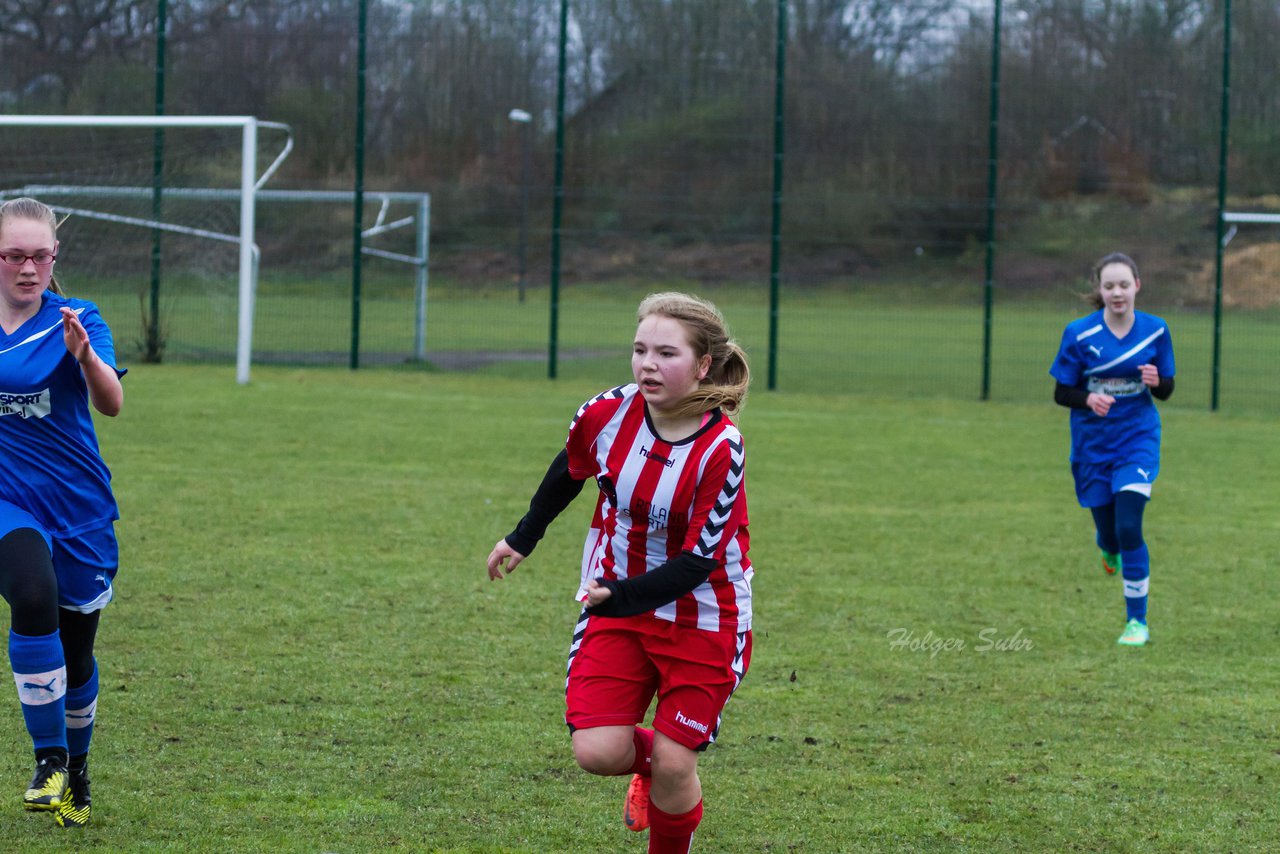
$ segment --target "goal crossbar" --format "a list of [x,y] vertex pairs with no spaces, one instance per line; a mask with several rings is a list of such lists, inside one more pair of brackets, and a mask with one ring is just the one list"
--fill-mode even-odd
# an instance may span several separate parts
[[1222,245],[1224,249],[1229,244],[1239,231],[1238,226],[1255,224],[1266,225],[1280,224],[1280,214],[1274,213],[1250,212],[1237,212],[1223,211],[1222,216],[1222,221],[1232,225],[1222,237]]

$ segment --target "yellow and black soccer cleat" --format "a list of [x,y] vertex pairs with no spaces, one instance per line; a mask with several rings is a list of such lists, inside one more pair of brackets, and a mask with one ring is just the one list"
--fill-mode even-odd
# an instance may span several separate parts
[[58,757],[46,757],[38,762],[31,782],[23,798],[23,807],[28,810],[56,810],[60,808],[69,784],[69,775],[64,761]]
[[91,804],[89,778],[86,767],[69,772],[69,788],[54,819],[58,825],[68,828],[76,828],[88,825],[90,818]]

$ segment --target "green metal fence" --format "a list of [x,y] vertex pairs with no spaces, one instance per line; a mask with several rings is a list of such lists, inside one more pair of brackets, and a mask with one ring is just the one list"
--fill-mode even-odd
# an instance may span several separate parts
[[[1280,11],[1269,2],[1108,3],[779,0],[461,0],[303,4],[267,1],[246,12],[134,2],[133,42],[105,24],[101,39],[122,41],[76,67],[56,56],[28,56],[0,30],[0,48],[27,72],[4,95],[4,112],[251,114],[290,124],[299,143],[271,188],[431,193],[431,271],[425,342],[415,341],[413,276],[359,250],[369,221],[384,214],[371,204],[261,213],[262,268],[255,345],[273,357],[363,367],[424,357],[436,368],[598,382],[625,380],[632,313],[641,295],[659,288],[693,289],[717,301],[750,352],[759,389],[957,396],[998,401],[1048,399],[1047,369],[1063,324],[1086,311],[1080,298],[1092,260],[1119,249],[1139,260],[1144,285],[1138,306],[1170,321],[1180,365],[1176,406],[1276,412],[1280,255],[1278,172],[1280,97],[1271,82]],[[136,357],[231,359],[221,261],[170,236],[131,235],[73,219],[65,228],[67,278],[112,308],[108,318]],[[0,133],[11,185],[106,181],[189,187],[225,179],[226,157],[167,135],[140,140],[136,178],[121,147],[89,166],[106,143],[92,136],[40,145]],[[390,255],[415,253],[410,234],[379,236]],[[151,217],[186,215],[155,195]],[[152,250],[138,272],[129,246]]]

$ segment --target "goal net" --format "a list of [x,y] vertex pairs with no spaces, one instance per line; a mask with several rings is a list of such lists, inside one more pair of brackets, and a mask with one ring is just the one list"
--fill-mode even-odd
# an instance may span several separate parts
[[[293,146],[288,126],[247,117],[72,117],[0,116],[0,153],[7,163],[0,197],[36,196],[68,219],[60,227],[59,277],[68,293],[98,302],[113,330],[122,360],[235,361],[238,382],[248,382],[250,362],[346,363],[352,338],[352,290],[353,194],[348,190],[279,190],[266,184]],[[362,340],[365,361],[424,359],[429,196],[422,193],[366,193],[363,217],[364,297],[367,333]]]

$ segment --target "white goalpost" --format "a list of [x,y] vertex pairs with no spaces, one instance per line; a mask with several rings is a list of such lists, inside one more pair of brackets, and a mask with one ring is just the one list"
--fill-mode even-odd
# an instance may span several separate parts
[[[239,234],[233,239],[239,244],[238,285],[238,324],[236,354],[236,378],[240,384],[248,383],[252,345],[255,253],[255,194],[279,167],[294,147],[291,129],[283,123],[261,121],[251,116],[86,116],[0,115],[0,127],[121,128],[239,128],[241,136],[239,207]],[[259,127],[281,130],[287,134],[286,144],[261,177],[256,176]],[[152,227],[165,229],[165,223],[146,223]],[[225,234],[214,239],[225,239]]]
[[[342,297],[343,276],[350,272],[349,225],[355,194],[352,190],[266,189],[295,144],[289,126],[248,116],[20,116],[0,116],[0,162],[5,164],[0,200],[27,195],[46,201],[60,216],[69,215],[66,283],[87,282],[103,310],[112,312],[117,337],[145,354],[181,360],[235,359],[237,382],[248,382],[251,362],[322,363],[347,359],[351,301]],[[365,190],[361,254],[411,270],[412,287],[394,275],[374,274],[375,343],[369,355],[376,360],[425,361],[430,195],[422,192]],[[410,299],[413,326],[386,323]],[[132,239],[130,231],[151,231],[152,240]],[[258,163],[270,163],[259,175]]]
[[[379,206],[374,222],[360,233],[366,239],[412,226],[414,230],[414,254],[399,253],[363,245],[362,254],[414,267],[414,336],[413,353],[415,361],[426,361],[425,340],[429,254],[430,194],[421,192],[364,190],[364,204]],[[96,198],[150,198],[153,188],[130,186],[61,185],[30,184],[0,193],[29,195],[43,200],[69,196]],[[58,212],[161,230],[219,241],[241,243],[240,237],[209,230],[66,206],[54,202],[50,204]],[[354,203],[354,191],[262,189],[268,173],[257,182],[254,197],[256,203]],[[209,188],[165,187],[160,194],[166,199],[232,201],[243,198],[242,192],[227,189]],[[253,305],[256,299],[261,253],[254,242],[250,273],[249,304]],[[388,221],[388,213],[392,204],[408,205],[414,214]],[[245,366],[242,383],[248,380],[248,364],[252,351],[246,338],[243,359]],[[241,360],[238,346],[238,366]]]

